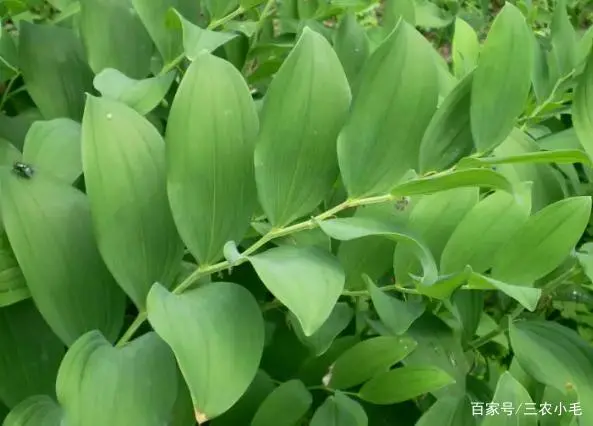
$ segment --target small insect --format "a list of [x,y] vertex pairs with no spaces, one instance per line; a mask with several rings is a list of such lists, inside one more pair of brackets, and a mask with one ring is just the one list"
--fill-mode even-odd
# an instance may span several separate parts
[[34,173],[34,169],[29,165],[18,161],[13,164],[13,172],[18,175],[18,176],[26,179],[30,179],[33,175]]
[[405,196],[396,201],[395,206],[396,210],[400,211],[404,211],[409,204],[410,202],[410,198]]

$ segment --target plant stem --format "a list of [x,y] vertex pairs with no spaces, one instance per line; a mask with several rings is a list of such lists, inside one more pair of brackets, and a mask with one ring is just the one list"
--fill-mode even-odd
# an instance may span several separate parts
[[256,26],[254,31],[250,45],[250,50],[255,46],[258,40],[259,35],[267,17],[271,14],[271,11],[275,3],[275,0],[267,0],[267,1],[257,22],[256,21]]
[[[248,256],[254,253],[270,241],[291,234],[299,232],[304,230],[316,228],[321,221],[331,218],[341,211],[354,207],[392,201],[396,198],[390,194],[385,195],[356,199],[350,199],[308,220],[289,226],[282,228],[274,228],[245,250],[239,259],[232,263],[227,260],[222,261],[212,265],[203,265],[199,267],[187,277],[177,286],[172,291],[173,294],[181,294],[202,277],[216,273],[244,263],[248,261]],[[124,333],[116,345],[121,346],[127,343],[133,336],[136,331],[143,323],[148,315],[142,310],[135,320]]]
[[[402,292],[400,293],[419,295],[421,293],[414,289],[410,288],[406,288],[396,284],[388,285],[380,287],[379,286],[379,290],[386,292],[391,291]],[[342,296],[357,297],[362,297],[369,296],[370,292],[367,290],[359,290],[349,291],[347,290],[342,292]]]
[[[238,8],[231,12],[227,15],[217,20],[211,21],[206,28],[206,29],[211,31],[220,27],[245,12],[245,8],[244,10],[240,5]],[[179,66],[186,56],[184,51],[172,60],[163,66],[162,70],[160,71],[159,75],[163,75],[169,72]]]
[[233,19],[242,14],[246,11],[243,7],[239,6],[238,8],[231,12],[227,15],[217,20],[211,21],[209,25],[207,27],[208,30],[212,30],[222,26]]
[[5,104],[9,97],[9,93],[11,92],[11,89],[14,84],[20,75],[20,73],[16,73],[9,81],[5,88],[5,89],[0,100],[0,112],[2,111]]

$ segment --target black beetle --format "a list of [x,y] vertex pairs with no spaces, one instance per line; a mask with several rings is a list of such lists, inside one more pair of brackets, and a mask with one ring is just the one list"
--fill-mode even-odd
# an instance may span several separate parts
[[13,172],[17,174],[20,177],[24,178],[29,179],[33,176],[34,172],[34,169],[29,165],[25,163],[19,162],[18,161],[13,164]]

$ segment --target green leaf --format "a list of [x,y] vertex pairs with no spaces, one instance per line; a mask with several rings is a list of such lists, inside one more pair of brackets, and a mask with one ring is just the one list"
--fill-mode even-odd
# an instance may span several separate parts
[[58,400],[64,409],[64,422],[82,426],[100,424],[117,426],[130,425],[132,422],[148,426],[162,425],[168,420],[176,398],[177,388],[177,374],[174,357],[168,346],[154,333],[145,334],[120,348],[115,348],[97,331],[91,331],[81,337],[71,346],[63,360],[59,370],[56,384]]
[[475,168],[471,169],[459,170],[412,180],[400,184],[391,189],[391,194],[395,196],[405,196],[429,194],[456,188],[473,187],[482,187],[492,189],[498,189],[513,193],[513,185],[503,175],[490,169]]
[[403,367],[394,369],[376,376],[363,385],[359,392],[359,396],[366,401],[379,405],[387,405],[402,402],[419,396],[423,394],[435,391],[440,389],[455,382],[452,377],[442,370],[436,367],[428,366],[423,367],[419,366]]
[[[549,165],[545,164],[516,163],[518,164],[501,164],[496,166],[496,170],[515,185],[520,185],[524,182],[530,181],[533,182],[532,195],[532,211],[535,212],[555,201],[562,199],[565,195],[560,185],[558,177],[554,174],[555,170]],[[538,144],[526,134],[519,129],[515,128],[504,142],[494,150],[495,157],[505,157],[521,155],[540,151]]]
[[588,223],[591,209],[591,197],[572,197],[555,203],[543,209],[531,217],[520,229],[515,232],[510,240],[502,247],[493,260],[492,277],[500,281],[521,285],[532,286],[533,282],[551,272],[564,261],[581,237]]
[[[408,170],[417,168],[420,144],[424,132],[436,108],[438,95],[438,86],[432,48],[420,33],[407,22],[401,21],[392,33],[371,56],[363,68],[348,120],[338,137],[338,158],[344,184],[351,198],[383,193],[395,186]],[[405,86],[399,83],[406,81]]]
[[422,282],[428,285],[432,283],[437,279],[438,273],[436,263],[429,249],[411,233],[408,230],[399,228],[389,223],[370,218],[360,217],[327,220],[320,223],[319,225],[324,232],[333,238],[342,241],[347,241],[377,235],[381,235],[394,240],[403,245],[417,257],[423,268],[423,275]]
[[396,335],[402,335],[408,330],[412,323],[424,313],[425,308],[424,303],[410,300],[408,301],[403,301],[387,295],[379,288],[366,276],[365,277],[373,305],[379,317],[389,330]]
[[416,24],[415,2],[411,0],[387,0],[385,3],[385,7],[382,18],[381,26],[390,33],[397,25],[400,18],[413,26]]
[[368,426],[368,418],[362,406],[357,402],[340,392],[336,392],[333,396],[329,396],[321,406],[316,410],[310,424],[312,426]]
[[[200,14],[200,2],[193,0],[131,0],[132,4],[138,15],[154,42],[165,63],[169,63],[183,53],[183,37],[181,31],[172,31],[168,24],[170,24],[165,18],[170,8],[175,8],[178,14],[196,19]],[[191,22],[196,23],[192,18]]]
[[555,60],[555,68],[558,73],[558,77],[563,77],[572,72],[577,64],[577,37],[576,32],[567,13],[566,0],[560,0],[554,5],[551,26],[551,34],[550,38],[553,56]]
[[[517,197],[503,191],[497,191],[482,200],[470,210],[458,224],[444,247],[440,263],[440,272],[447,274],[462,271],[468,264],[475,272],[482,273],[489,269],[492,265],[492,259],[502,244],[506,243],[511,237],[528,219],[530,212],[530,203],[522,201]],[[530,190],[531,186],[526,186],[526,190]],[[475,238],[478,234],[480,238]]]
[[420,27],[427,28],[433,28],[437,29],[446,27],[450,25],[454,18],[452,14],[443,9],[436,4],[428,0],[420,0],[414,1],[415,13],[415,24]]
[[290,314],[289,319],[298,338],[306,345],[310,348],[315,356],[320,356],[328,350],[336,337],[346,328],[351,321],[354,315],[353,309],[347,303],[337,303],[334,307],[329,317],[317,331],[310,336],[305,335],[300,324],[294,314]]
[[[540,321],[523,321],[511,324],[509,328],[511,344],[516,357],[524,370],[537,381],[553,387],[565,393],[575,390],[579,397],[581,405],[593,400],[593,351],[590,345],[573,331],[556,323]],[[587,410],[583,406],[582,415],[578,418],[584,425],[593,422],[593,411]]]
[[239,35],[233,32],[224,32],[212,31],[207,29],[203,29],[189,21],[176,9],[171,9],[167,14],[167,23],[173,30],[181,31],[185,56],[192,61],[196,59],[205,50],[211,53]]
[[67,118],[60,118],[47,121],[37,121],[33,123],[26,135],[23,153],[23,162],[34,164],[36,168],[63,180],[67,183],[73,183],[82,173],[81,146],[81,127],[79,123]]
[[86,189],[91,208],[94,229],[100,252],[107,266],[121,287],[131,298],[139,309],[144,309],[146,297],[153,283],[158,282],[170,287],[177,273],[183,253],[183,246],[177,233],[167,201],[165,165],[165,145],[163,139],[152,125],[135,111],[123,104],[109,99],[88,96],[82,126],[82,152]]
[[104,97],[119,101],[126,104],[141,114],[145,115],[157,107],[167,93],[175,77],[175,73],[171,72],[142,80],[135,80],[128,77],[116,69],[106,68],[97,75],[94,80],[94,86]]
[[24,400],[13,409],[4,420],[3,426],[62,426],[62,411],[60,407],[54,400],[47,396],[43,395],[36,395]]
[[30,293],[27,287],[21,270],[14,256],[14,254],[4,231],[0,231],[0,307],[8,306],[30,297]]
[[10,408],[14,407],[28,397],[39,394],[54,395],[54,385],[59,365],[64,352],[63,345],[46,324],[31,300],[26,300],[0,309],[0,345],[3,349],[0,353],[0,400]]
[[591,136],[593,133],[593,50],[588,57],[586,66],[584,72],[578,77],[578,81],[575,90],[572,107],[572,118],[575,131],[582,146],[589,158],[593,158],[593,139]]
[[260,254],[248,257],[261,280],[271,293],[296,316],[306,336],[310,336],[322,327],[330,315],[344,287],[345,275],[337,259],[325,251],[314,247],[298,247],[285,246],[270,249]]
[[149,293],[147,304],[148,319],[155,330],[168,344],[173,350],[184,378],[190,390],[198,422],[201,423],[219,416],[233,406],[245,392],[256,375],[263,351],[264,341],[264,323],[259,306],[251,294],[244,288],[232,283],[216,282],[207,284],[179,295],[171,294],[161,285],[156,283]]
[[397,337],[393,336],[381,336],[368,339],[358,343],[340,355],[335,362],[330,368],[329,377],[329,387],[336,389],[347,389],[358,385],[384,372],[410,354],[416,347],[416,343],[408,337],[402,336]]
[[[478,201],[479,191],[475,188],[458,188],[424,197],[417,203],[411,213],[407,227],[412,234],[422,241],[435,259],[439,259],[447,242],[459,223]],[[407,284],[411,281],[410,276],[418,275],[420,267],[413,252],[407,246],[399,244],[396,248],[394,254],[395,281],[403,285]],[[420,287],[425,287],[434,283],[424,283]]]
[[229,240],[240,241],[247,229],[256,203],[253,160],[254,144],[258,129],[257,114],[247,86],[240,74],[231,64],[208,53],[202,53],[189,67],[178,90],[172,105],[166,132],[167,166],[167,188],[174,219],[182,238],[194,256],[202,263],[214,262],[222,257],[224,244]]
[[[92,73],[85,61],[82,45],[72,30],[60,27],[22,22],[20,26],[19,47],[19,63],[28,93],[41,112],[45,119],[50,119],[64,117],[79,121],[82,116],[86,92],[92,91]],[[102,27],[100,34],[104,32]]]
[[435,393],[436,398],[446,396],[462,396],[466,394],[466,378],[470,368],[459,336],[439,318],[427,312],[413,323],[407,335],[418,343],[416,348],[404,361],[405,366],[418,366],[423,367],[428,365],[437,367],[446,372],[455,379],[455,383]]
[[350,91],[346,77],[336,54],[323,36],[306,27],[289,55],[274,78],[267,92],[261,114],[261,127],[255,151],[255,172],[260,203],[270,222],[277,227],[281,227],[312,211],[332,189],[337,176],[336,137],[345,118],[350,102]]
[[205,0],[204,3],[211,17],[212,21],[221,19],[236,9],[239,5],[239,0]]
[[537,307],[541,294],[541,289],[522,286],[512,285],[473,272],[468,278],[467,286],[471,289],[486,290],[496,289],[501,291],[510,297],[516,300],[528,310],[533,312]]
[[486,152],[499,144],[509,135],[519,114],[523,111],[531,85],[531,74],[525,71],[532,69],[532,34],[521,12],[513,4],[507,3],[495,19],[482,48],[472,87],[471,100],[471,128],[477,151]]
[[107,68],[115,68],[131,78],[145,78],[149,72],[150,63],[154,48],[152,41],[132,4],[131,0],[84,0],[80,2],[81,8],[79,22],[81,37],[85,47],[89,65],[94,72],[98,73]]
[[370,53],[370,45],[368,37],[364,29],[357,20],[355,14],[350,12],[345,14],[341,21],[335,34],[334,43],[334,49],[342,65],[351,87],[353,87]]
[[475,426],[476,422],[476,418],[472,415],[471,402],[467,396],[458,397],[456,396],[446,396],[437,400],[422,416],[416,424],[416,426],[432,426],[436,424],[440,426]]
[[[500,377],[497,384],[495,394],[492,402],[502,407],[504,403],[508,404],[510,403],[512,407],[516,407],[517,410],[528,405],[533,406],[533,402],[527,390],[512,376],[510,372],[506,371]],[[485,416],[480,426],[538,426],[537,416],[527,415],[524,413],[517,413],[513,416],[502,415],[492,416]]]
[[250,424],[252,426],[295,426],[304,417],[312,403],[312,396],[301,381],[297,380],[292,380],[283,383],[270,393],[260,406]]
[[461,158],[470,154],[473,148],[473,140],[469,123],[470,119],[470,99],[473,74],[469,74],[461,80],[443,101],[432,118],[423,136],[419,153],[419,166],[421,172],[445,169],[455,164]]
[[477,34],[469,24],[458,16],[455,21],[454,32],[452,43],[452,52],[453,70],[456,77],[461,78],[471,72],[476,66],[478,62],[478,58],[480,51],[480,45]]
[[31,179],[24,179],[11,172],[6,172],[2,177],[1,205],[7,235],[35,303],[45,320],[65,344],[70,345],[81,335],[90,330],[99,329],[111,342],[117,337],[122,323],[125,298],[106,268],[99,253],[93,232],[88,201],[80,191],[37,170]]
[[475,166],[480,164],[487,165],[506,164],[529,163],[533,164],[542,163],[572,164],[579,163],[589,166],[592,165],[590,158],[582,150],[566,149],[535,152],[508,156],[492,157],[470,158],[464,159],[461,163]]

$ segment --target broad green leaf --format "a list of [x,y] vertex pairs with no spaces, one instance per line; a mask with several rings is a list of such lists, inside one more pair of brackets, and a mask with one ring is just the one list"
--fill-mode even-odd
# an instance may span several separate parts
[[[554,174],[555,170],[549,164],[532,164],[526,163],[518,164],[502,164],[496,165],[496,170],[515,185],[520,185],[524,182],[530,181],[533,182],[532,193],[532,211],[536,212],[547,205],[565,197],[558,178]],[[515,128],[504,142],[494,150],[494,156],[502,158],[527,154],[540,151],[539,145],[526,134],[519,129]]]
[[120,286],[130,297],[139,309],[144,309],[147,295],[153,283],[158,282],[170,287],[177,273],[183,253],[183,246],[177,233],[167,201],[164,141],[155,128],[137,112],[122,103],[108,99],[88,96],[82,126],[82,156],[87,194],[90,204],[94,228],[99,250],[107,266]]
[[551,37],[550,35],[553,57],[556,63],[554,68],[557,70],[559,77],[563,77],[572,72],[577,64],[577,36],[567,11],[566,0],[558,0],[554,6],[551,24]]
[[94,79],[94,86],[104,97],[119,101],[126,104],[131,107],[139,113],[145,115],[157,107],[168,91],[175,77],[175,73],[171,72],[142,80],[135,80],[128,77],[116,69],[106,68],[97,75]]
[[422,416],[416,424],[416,426],[432,426],[436,424],[440,426],[476,426],[476,417],[472,415],[471,402],[466,395],[461,397],[453,396],[448,396],[438,399]]
[[21,160],[22,156],[21,152],[10,142],[1,138],[0,139],[0,166],[7,166],[12,167],[13,163],[17,161]]
[[312,247],[298,247],[285,246],[270,249],[260,254],[248,257],[261,280],[271,293],[297,317],[305,336],[311,336],[322,326],[329,317],[343,289],[345,276],[341,266],[335,257],[323,250]]
[[[424,132],[436,108],[438,95],[438,87],[436,69],[433,59],[432,47],[416,29],[404,21],[400,21],[392,33],[371,56],[361,72],[360,79],[347,122],[338,136],[338,158],[344,184],[351,198],[387,192],[395,186],[408,170],[417,168],[420,144]],[[400,81],[407,81],[404,86]]]
[[492,258],[502,244],[506,243],[520,226],[527,221],[530,213],[530,202],[521,203],[519,199],[504,191],[497,191],[488,196],[473,207],[456,227],[444,248],[440,261],[440,272],[446,274],[462,271],[468,264],[475,272],[482,273],[489,269],[492,265]]
[[244,288],[232,283],[222,282],[213,282],[179,295],[171,294],[161,285],[156,283],[149,293],[147,304],[148,319],[155,330],[173,350],[181,371],[191,393],[197,420],[201,423],[219,416],[233,406],[245,392],[256,375],[263,351],[264,341],[264,323],[259,306],[251,294]]
[[3,426],[62,426],[62,411],[59,405],[50,397],[43,395],[36,395],[24,400],[13,409],[4,420]]
[[334,307],[329,317],[317,331],[310,336],[305,335],[297,319],[294,314],[290,314],[289,318],[297,336],[304,344],[310,348],[315,356],[320,356],[328,350],[336,337],[348,326],[354,316],[354,311],[347,303],[337,303]]
[[489,169],[476,168],[472,169],[459,170],[412,180],[400,184],[391,189],[391,194],[395,196],[405,196],[429,194],[456,188],[473,187],[482,187],[492,189],[499,189],[509,192],[513,192],[512,184],[501,174],[493,170]]
[[0,24],[0,81],[4,82],[5,81],[15,77],[18,71],[18,51],[16,42],[16,38],[12,34],[8,32],[5,25]]
[[522,368],[537,381],[553,387],[564,393],[576,390],[582,407],[582,416],[578,417],[582,424],[589,424],[593,422],[593,411],[585,409],[586,404],[593,399],[593,351],[589,343],[585,341],[572,330],[555,323],[546,321],[524,321],[511,324],[509,334],[513,350]]
[[362,68],[370,53],[370,46],[368,37],[363,27],[357,20],[355,14],[351,13],[346,13],[342,19],[335,34],[334,41],[334,49],[342,65],[351,87],[353,87]]
[[394,369],[376,376],[363,385],[359,392],[359,396],[364,400],[379,405],[389,405],[405,401],[419,396],[423,394],[435,391],[453,383],[453,378],[439,368],[430,366],[409,366]]
[[307,412],[312,403],[312,396],[301,381],[297,380],[291,380],[280,385],[263,401],[250,424],[252,426],[293,426],[299,423]]
[[462,343],[466,344],[472,340],[480,323],[481,319],[484,314],[484,310],[485,292],[477,291],[467,291],[461,290],[454,292],[451,296],[448,308],[459,323],[462,336]]
[[585,69],[578,79],[577,85],[575,90],[572,107],[572,116],[574,128],[581,144],[584,150],[590,158],[593,158],[593,66],[593,49],[588,57]]
[[168,420],[176,398],[177,388],[177,374],[174,357],[168,346],[154,333],[145,334],[120,348],[115,348],[97,331],[91,331],[81,337],[71,346],[63,360],[59,370],[56,385],[58,400],[64,409],[64,423],[88,426],[100,424],[118,426],[129,425],[135,423],[150,426],[163,425]]
[[552,151],[557,150],[561,151],[566,150],[566,151],[573,150],[582,150],[583,148],[577,136],[575,128],[571,126],[571,128],[556,132],[537,139],[536,144],[542,149]]
[[[365,290],[366,284],[362,274],[368,275],[372,280],[378,280],[393,267],[393,257],[396,241],[379,235],[375,236],[370,236],[341,242],[338,247],[337,256],[344,268],[346,275],[345,288],[351,290]],[[357,208],[353,218],[369,218],[389,222],[394,226],[405,226],[410,212],[416,199],[404,198],[391,203],[384,203]]]
[[98,329],[111,341],[115,340],[122,324],[125,298],[108,271],[98,251],[93,231],[89,206],[86,196],[76,189],[37,170],[29,180],[10,172],[2,174],[1,206],[7,235],[35,303],[45,320],[56,334],[66,345],[70,345],[80,336],[89,330]]
[[168,121],[166,137],[167,163],[167,185],[169,201],[179,233],[193,255],[202,263],[210,263],[219,260],[223,253],[223,246],[229,240],[240,241],[247,229],[256,203],[253,160],[254,144],[258,129],[257,115],[247,86],[240,73],[230,63],[204,52],[188,68],[174,99]]
[[171,9],[167,15],[167,22],[174,32],[176,30],[182,32],[183,47],[185,55],[188,59],[194,61],[204,50],[212,52],[238,36],[236,32],[228,32],[212,31],[208,29],[203,29],[189,21],[176,9]]
[[424,303],[410,300],[404,301],[398,299],[387,295],[379,288],[367,277],[365,277],[373,305],[380,319],[390,331],[396,335],[402,335],[408,330],[412,323],[424,313],[425,308]]
[[[22,22],[20,26],[19,47],[19,63],[27,91],[41,112],[45,119],[50,119],[64,117],[79,121],[82,116],[85,99],[85,92],[92,92],[92,81],[93,75],[84,58],[82,45],[73,30],[61,27]],[[100,34],[105,31],[102,27]]]
[[4,231],[0,231],[0,308],[13,304],[30,297],[30,293],[27,287],[21,270],[14,256],[14,254]]
[[408,337],[383,336],[379,336],[360,342],[341,354],[330,368],[329,375],[329,387],[336,389],[347,389],[358,385],[384,372],[410,354],[416,348],[416,343]]
[[94,72],[98,73],[107,68],[115,68],[131,78],[145,78],[149,72],[150,63],[154,48],[152,41],[132,4],[131,0],[82,0],[79,23],[81,37],[84,44],[89,65]]
[[414,1],[415,13],[415,24],[420,27],[427,28],[443,28],[449,26],[454,19],[453,15],[429,0],[418,0]]
[[400,19],[402,19],[411,25],[415,25],[416,21],[415,10],[415,2],[412,0],[388,0],[383,4],[385,5],[381,21],[381,25],[386,31],[390,32],[396,27]]
[[35,108],[30,108],[13,117],[5,116],[7,115],[0,114],[0,138],[10,142],[13,146],[22,151],[24,144],[26,134],[34,122],[40,120],[44,120],[39,110]]
[[419,170],[422,172],[443,170],[455,164],[461,158],[470,154],[473,148],[473,140],[469,124],[470,118],[470,99],[473,74],[469,74],[459,82],[439,106],[428,125],[421,142],[419,154]]
[[427,312],[413,323],[407,334],[411,338],[417,342],[415,350],[403,361],[406,366],[418,366],[423,367],[428,365],[436,367],[446,372],[455,379],[455,383],[435,393],[436,398],[446,396],[461,396],[466,394],[466,377],[470,369],[460,338],[456,333],[439,318]]
[[592,166],[591,159],[582,150],[568,149],[559,149],[559,150],[532,152],[517,155],[474,158],[468,158],[461,161],[463,165],[467,164],[472,166],[481,165],[513,164],[528,163],[532,164],[543,163],[571,164],[580,163],[588,166]]
[[0,309],[0,356],[0,399],[7,407],[12,408],[28,397],[39,394],[54,395],[54,385],[60,361],[64,353],[63,345],[46,324],[34,305],[29,299]]
[[[527,390],[507,371],[502,374],[498,382],[492,402],[502,407],[504,403],[510,404],[518,410],[522,407],[529,405],[533,406],[533,402]],[[485,416],[480,425],[485,426],[537,426],[537,416],[523,414],[526,412],[519,412],[512,416],[505,415],[493,416]]]
[[[411,233],[419,239],[431,253],[435,260],[440,258],[446,244],[459,223],[472,208],[477,204],[479,193],[478,188],[457,188],[423,197],[412,210],[407,227]],[[418,275],[421,269],[416,256],[410,250],[409,246],[399,244],[396,248],[394,254],[395,281],[404,285],[412,281],[410,277]],[[424,283],[429,285],[433,283]]]
[[232,12],[239,7],[239,0],[205,0],[204,3],[208,11],[212,21],[218,20],[224,17]]
[[[231,409],[212,421],[212,426],[235,426],[243,422],[247,419],[252,419],[259,407],[266,398],[276,387],[276,385],[269,375],[262,370],[259,370],[254,379],[247,390],[235,405]],[[178,426],[191,426],[191,423]]]
[[521,12],[513,4],[507,3],[495,19],[482,48],[474,76],[471,97],[471,128],[476,147],[479,152],[485,152],[500,144],[510,133],[519,114],[523,111],[531,85],[531,74],[525,71],[532,69],[532,35]]
[[474,273],[469,276],[467,284],[468,288],[480,290],[489,290],[496,289],[501,291],[510,297],[516,300],[528,310],[533,312],[537,307],[541,294],[541,289],[523,286],[511,285],[477,273]]
[[423,275],[422,282],[429,285],[437,279],[438,273],[436,263],[429,249],[413,234],[403,228],[399,228],[389,223],[370,218],[359,217],[355,218],[335,219],[323,221],[319,225],[324,232],[333,238],[342,241],[347,241],[370,236],[382,236],[397,241],[400,245],[404,245],[412,253],[417,257],[423,268]]
[[310,424],[312,426],[368,426],[368,418],[362,406],[357,402],[340,392],[336,392],[333,396],[329,396],[321,406],[316,410]]
[[269,220],[274,226],[281,227],[312,211],[330,191],[337,178],[336,137],[345,118],[350,102],[350,91],[346,77],[337,56],[323,36],[306,27],[293,49],[274,78],[266,94],[261,115],[261,127],[255,150],[255,172],[260,203]]
[[59,118],[47,121],[37,121],[33,123],[26,135],[23,153],[23,162],[34,164],[36,168],[63,180],[67,183],[73,183],[82,173],[81,146],[81,127],[78,122],[65,118]]
[[591,197],[573,197],[549,205],[534,215],[512,235],[511,239],[502,247],[493,260],[492,277],[500,281],[514,284],[532,286],[533,282],[551,272],[564,261],[581,237],[588,223],[591,210]]
[[165,18],[170,8],[174,8],[181,15],[190,18],[193,24],[200,13],[200,2],[193,0],[131,0],[133,6],[154,42],[165,63],[170,63],[175,58],[183,53],[183,37],[181,31],[174,31],[168,26],[169,22]]
[[480,44],[475,30],[465,21],[457,16],[455,21],[454,32],[452,43],[452,54],[453,70],[456,77],[461,78],[468,74],[476,67],[480,50]]

